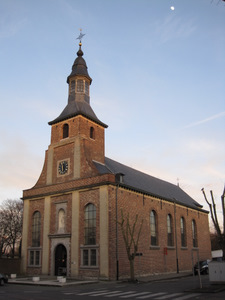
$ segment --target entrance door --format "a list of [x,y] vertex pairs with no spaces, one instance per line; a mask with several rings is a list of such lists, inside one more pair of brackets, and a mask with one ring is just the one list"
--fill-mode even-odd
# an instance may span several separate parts
[[67,274],[67,251],[64,245],[60,244],[56,247],[55,252],[55,275],[58,276],[66,276]]

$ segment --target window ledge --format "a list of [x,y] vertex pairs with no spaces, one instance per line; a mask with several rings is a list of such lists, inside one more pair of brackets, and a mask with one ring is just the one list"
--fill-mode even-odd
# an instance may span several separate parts
[[167,246],[167,249],[170,250],[175,250],[175,247],[173,246]]
[[98,270],[99,268],[99,266],[82,266],[81,264],[80,269],[94,269]]
[[58,233],[56,234],[49,234],[48,236],[50,239],[55,238],[70,238],[71,236],[71,234],[69,233]]
[[150,245],[150,250],[159,250],[160,248],[160,246],[156,245]]
[[43,247],[39,246],[40,247],[36,246],[31,247],[33,246],[29,247],[26,249],[31,250],[35,250],[39,251],[37,250],[41,251],[43,249],[41,248]]
[[194,247],[193,246],[192,250],[196,251],[200,249],[198,247]]
[[82,249],[85,248],[83,249],[88,248],[89,249],[90,248],[94,248],[92,249],[96,248],[100,248],[99,247],[98,243],[97,245],[80,245],[81,250]]
[[181,247],[181,250],[188,250],[188,247],[183,247],[185,246]]

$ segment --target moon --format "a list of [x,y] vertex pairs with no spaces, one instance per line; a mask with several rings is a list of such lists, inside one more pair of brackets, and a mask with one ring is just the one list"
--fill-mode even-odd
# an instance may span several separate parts
[[172,6],[170,8],[172,11],[176,9],[174,8],[176,7]]

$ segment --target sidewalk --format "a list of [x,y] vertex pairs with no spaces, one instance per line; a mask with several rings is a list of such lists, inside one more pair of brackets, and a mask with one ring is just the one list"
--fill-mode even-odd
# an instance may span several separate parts
[[170,273],[159,274],[155,274],[143,277],[137,278],[139,282],[143,282],[158,281],[173,279],[185,277],[192,276],[192,272],[188,271],[188,272]]
[[32,285],[40,286],[52,286],[59,287],[73,285],[77,285],[90,284],[100,282],[97,280],[80,280],[69,278],[64,278],[65,282],[59,280],[58,281],[56,277],[45,277],[39,276],[40,280],[36,281],[33,281],[32,277],[17,278],[13,279],[9,279],[8,282],[10,284]]
[[[73,285],[80,285],[96,283],[100,281],[101,280],[81,280],[70,278],[64,278],[65,282],[61,282],[64,280],[59,280],[58,281],[56,277],[47,276],[43,277],[44,276],[40,276],[38,281],[34,281],[33,282],[32,277],[28,277],[20,278],[20,277],[13,279],[9,279],[8,282],[10,284],[34,285],[51,286],[59,287]],[[145,282],[156,281],[167,280],[176,278],[183,277],[191,276],[192,274],[189,272],[182,272],[178,274],[176,273],[161,274],[157,274],[139,278],[138,277],[137,282]],[[124,280],[123,281],[122,279],[117,282],[123,282]]]

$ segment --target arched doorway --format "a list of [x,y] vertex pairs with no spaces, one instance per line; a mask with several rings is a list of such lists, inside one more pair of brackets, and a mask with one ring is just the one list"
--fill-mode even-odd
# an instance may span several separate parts
[[58,276],[66,276],[67,274],[67,251],[64,245],[60,244],[56,246],[55,253],[55,275]]

